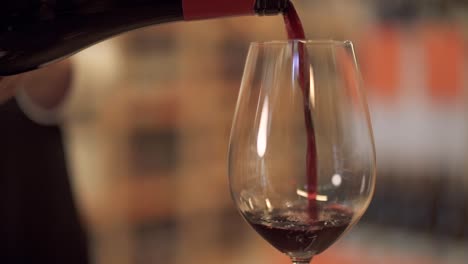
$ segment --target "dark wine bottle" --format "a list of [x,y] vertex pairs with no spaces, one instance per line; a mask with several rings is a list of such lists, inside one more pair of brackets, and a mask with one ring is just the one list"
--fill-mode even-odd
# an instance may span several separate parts
[[4,0],[0,5],[0,76],[11,75],[35,69],[46,65],[54,61],[61,59],[89,46],[121,33],[146,26],[176,21],[204,19],[219,17],[245,15],[268,15],[282,13],[287,7],[289,1],[283,0]]

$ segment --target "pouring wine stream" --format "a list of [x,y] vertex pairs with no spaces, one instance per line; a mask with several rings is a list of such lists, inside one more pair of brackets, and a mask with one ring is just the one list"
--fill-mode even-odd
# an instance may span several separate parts
[[[318,215],[316,202],[317,194],[317,153],[314,126],[311,113],[310,90],[310,84],[311,80],[309,72],[309,67],[307,51],[304,43],[299,42],[297,43],[298,53],[298,81],[302,91],[303,95],[304,115],[307,134],[306,172],[307,182],[307,192],[309,215],[310,219],[318,219]],[[292,2],[289,0],[289,8],[283,15],[287,33],[290,40],[304,40],[306,39],[304,30],[299,16]]]

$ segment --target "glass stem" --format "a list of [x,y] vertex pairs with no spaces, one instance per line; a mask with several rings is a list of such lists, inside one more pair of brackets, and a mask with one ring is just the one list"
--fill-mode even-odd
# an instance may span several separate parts
[[311,263],[311,259],[295,259],[293,258],[292,260],[293,264],[309,264]]

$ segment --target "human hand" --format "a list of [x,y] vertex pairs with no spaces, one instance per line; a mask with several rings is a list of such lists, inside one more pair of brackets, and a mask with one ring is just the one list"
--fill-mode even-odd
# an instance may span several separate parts
[[16,100],[23,111],[30,119],[42,124],[55,124],[62,119],[62,113],[61,109],[64,101],[70,91],[73,72],[71,62],[66,60],[50,66],[26,73],[14,76],[4,77],[0,77],[0,106],[7,101],[16,96]]
[[17,86],[18,88],[18,83],[20,82],[22,75],[15,75],[17,76],[5,77],[0,77],[0,105],[9,99],[14,96]]
[[63,101],[69,91],[72,77],[72,66],[69,60],[67,60],[33,71],[13,76],[4,77],[0,77],[0,105],[13,97],[20,92],[23,96],[27,96],[29,101],[37,106],[46,110],[54,109],[56,107]]

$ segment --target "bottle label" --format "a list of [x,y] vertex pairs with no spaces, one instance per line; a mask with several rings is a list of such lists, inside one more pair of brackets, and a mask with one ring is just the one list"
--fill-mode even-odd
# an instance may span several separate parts
[[222,17],[234,16],[241,15],[251,15],[255,14],[255,0],[183,0],[183,11],[185,20],[194,20],[211,18]]

